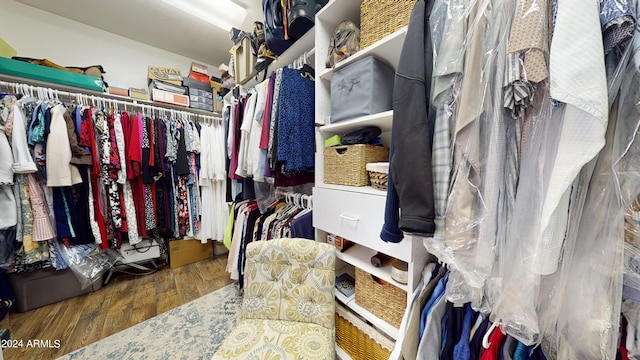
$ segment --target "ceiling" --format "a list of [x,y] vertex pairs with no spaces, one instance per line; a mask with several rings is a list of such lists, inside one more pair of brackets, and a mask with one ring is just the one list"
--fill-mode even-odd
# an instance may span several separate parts
[[[55,0],[17,0],[18,2],[79,22],[178,54],[206,64],[217,65],[229,62],[229,50],[232,45],[228,32],[177,9],[160,0]],[[251,32],[255,20],[262,20],[261,0],[232,0],[249,11],[244,24],[234,24],[240,29]]]

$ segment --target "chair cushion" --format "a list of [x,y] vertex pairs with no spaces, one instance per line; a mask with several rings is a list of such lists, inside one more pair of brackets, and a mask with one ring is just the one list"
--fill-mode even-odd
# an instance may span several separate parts
[[334,284],[335,278],[335,249],[331,245],[303,239],[275,239],[277,240],[253,242],[247,245],[245,275],[247,282],[244,291],[242,310],[242,319],[286,320],[312,323],[328,328],[334,328],[335,312]]
[[276,320],[245,319],[241,321],[227,337],[212,359],[254,359],[258,360],[269,359],[333,359],[335,350],[332,331],[316,324],[290,321]]

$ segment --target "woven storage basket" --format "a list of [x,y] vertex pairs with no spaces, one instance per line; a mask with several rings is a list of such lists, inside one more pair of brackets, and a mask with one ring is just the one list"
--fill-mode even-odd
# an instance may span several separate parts
[[387,35],[392,33],[409,23],[411,13],[416,1],[414,0],[364,0],[361,5],[361,33],[360,48],[364,49]]
[[355,298],[356,303],[380,318],[399,329],[406,308],[407,294],[405,291],[391,284],[380,284],[374,280],[370,274],[356,267],[355,281],[356,285]]
[[394,343],[369,325],[363,320],[356,316],[340,305],[336,303],[336,343],[354,360],[388,360],[394,347]]
[[388,161],[389,155],[389,149],[385,147],[372,145],[359,144],[355,145],[328,147],[324,149],[324,182],[328,184],[334,184],[356,186],[365,186],[369,185],[369,179],[366,168],[367,163],[384,161]]
[[389,162],[383,163],[370,163],[366,164],[366,167],[372,187],[376,189],[386,191],[388,184],[388,174]]

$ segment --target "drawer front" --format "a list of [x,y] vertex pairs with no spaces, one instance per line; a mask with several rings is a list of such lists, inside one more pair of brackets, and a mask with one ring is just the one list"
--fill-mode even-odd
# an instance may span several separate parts
[[314,227],[343,237],[354,242],[405,261],[410,261],[411,247],[410,241],[406,240],[396,244],[384,242],[380,238],[380,232],[384,223],[385,197],[360,193],[315,187],[313,199],[313,219]]

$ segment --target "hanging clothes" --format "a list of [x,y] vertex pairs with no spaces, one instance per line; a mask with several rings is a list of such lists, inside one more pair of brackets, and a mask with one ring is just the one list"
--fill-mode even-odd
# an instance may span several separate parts
[[225,189],[226,185],[224,139],[224,128],[218,124],[214,125],[204,124],[201,130],[201,140],[202,146],[200,158],[201,167],[199,177],[199,183],[201,188],[202,210],[202,217],[201,228],[199,234],[201,241],[206,242],[207,239],[219,240],[223,240],[226,224],[225,219],[229,219],[229,212],[226,203]]
[[286,175],[291,175],[297,172],[314,170],[314,142],[309,140],[314,138],[315,125],[314,108],[315,89],[314,82],[301,76],[298,70],[283,67],[282,71],[281,92],[279,96],[277,124],[277,160],[283,166],[276,169]]
[[[20,102],[15,102],[11,111],[8,116],[7,124],[9,128],[5,130],[11,133],[11,137],[13,160],[12,170],[16,173],[22,174],[25,173],[31,173],[37,171],[36,165],[31,156],[28,149],[26,128],[27,121]],[[63,147],[61,150],[66,151]],[[60,130],[59,126],[56,130]]]
[[225,232],[225,245],[229,250],[226,271],[231,274],[231,279],[238,280],[241,287],[243,283],[243,274],[245,262],[245,251],[248,244],[254,241],[266,241],[279,238],[292,237],[292,229],[295,223],[301,220],[303,216],[310,214],[311,210],[309,206],[305,207],[300,200],[303,196],[299,194],[289,198],[288,203],[278,201],[272,204],[262,214],[256,201],[240,201],[233,204]]
[[30,174],[29,173],[28,178],[30,200],[33,214],[33,241],[45,241],[54,238],[56,235],[50,221],[48,213],[48,208],[46,205],[44,195],[34,175]]

